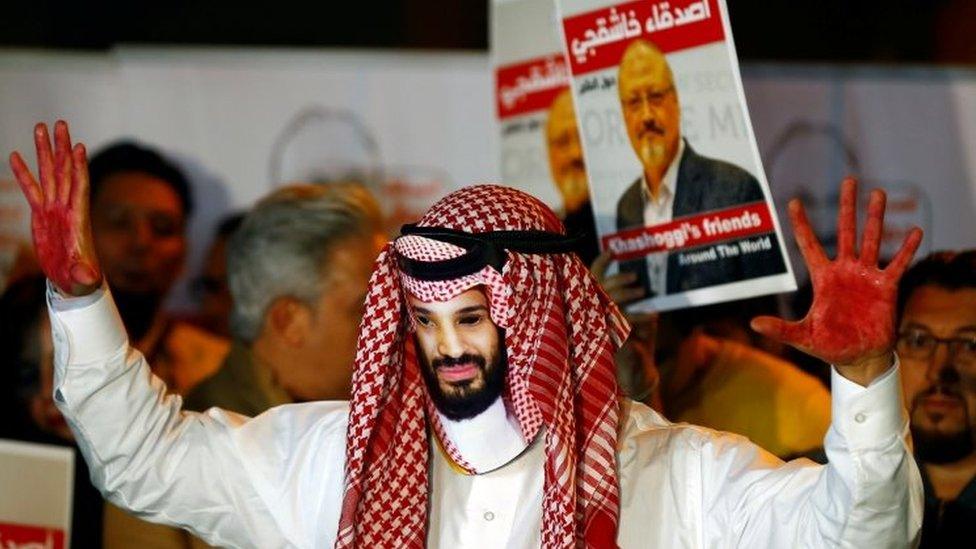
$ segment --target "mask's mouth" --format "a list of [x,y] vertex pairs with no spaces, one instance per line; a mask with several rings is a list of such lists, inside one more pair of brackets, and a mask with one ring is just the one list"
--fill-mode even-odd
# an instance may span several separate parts
[[442,380],[452,384],[458,384],[472,381],[480,374],[480,370],[476,364],[472,363],[468,363],[455,366],[446,366],[437,369],[437,374]]
[[421,227],[414,224],[406,224],[401,229],[401,236],[413,235],[448,243],[464,249],[464,254],[454,258],[437,261],[423,261],[410,258],[398,251],[396,253],[400,270],[405,274],[415,279],[427,281],[442,281],[451,280],[479,272],[486,266],[490,266],[499,273],[503,271],[508,251],[530,254],[552,254],[573,252],[579,244],[582,237],[537,230],[520,231],[508,230],[477,233],[470,233],[442,227]]

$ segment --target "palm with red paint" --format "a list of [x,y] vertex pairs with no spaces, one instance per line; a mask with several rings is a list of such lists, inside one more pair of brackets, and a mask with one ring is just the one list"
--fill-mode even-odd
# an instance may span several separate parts
[[895,316],[898,282],[920,244],[923,232],[916,226],[906,237],[900,249],[887,267],[881,270],[878,265],[886,198],[884,191],[876,189],[871,193],[866,224],[859,253],[855,255],[857,183],[851,178],[842,183],[838,221],[838,253],[833,262],[827,258],[821,245],[814,234],[801,203],[794,199],[788,206],[796,240],[808,268],[813,286],[813,302],[807,315],[801,321],[789,322],[779,318],[766,316],[754,318],[752,325],[755,330],[773,339],[784,342],[835,366],[843,376],[865,386],[889,368],[892,362],[895,337]]
[[72,147],[67,124],[59,120],[55,126],[54,151],[52,148],[47,126],[42,123],[37,124],[34,133],[40,184],[33,176],[20,154],[16,151],[10,155],[11,168],[31,208],[31,228],[36,253],[44,273],[62,293],[77,296],[92,293],[101,283],[102,277],[93,248],[89,215],[89,182],[85,147],[80,143]]

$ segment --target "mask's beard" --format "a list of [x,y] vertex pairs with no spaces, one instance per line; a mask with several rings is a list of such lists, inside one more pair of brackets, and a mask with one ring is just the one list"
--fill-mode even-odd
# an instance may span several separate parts
[[121,318],[131,340],[136,342],[143,338],[151,327],[163,297],[157,294],[127,292],[123,290],[112,290],[112,294],[119,311]]
[[[501,396],[504,389],[508,363],[503,331],[499,329],[499,351],[493,365],[488,369],[485,357],[479,355],[465,354],[455,358],[439,358],[430,363],[422,351],[417,353],[421,371],[430,396],[437,410],[450,420],[457,421],[476,417],[487,409]],[[482,373],[484,384],[480,389],[474,390],[457,383],[460,391],[447,394],[441,390],[437,376],[435,372],[437,368],[463,364],[474,363]]]

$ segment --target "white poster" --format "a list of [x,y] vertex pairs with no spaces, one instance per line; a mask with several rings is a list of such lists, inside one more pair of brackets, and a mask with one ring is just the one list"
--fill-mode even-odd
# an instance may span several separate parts
[[0,439],[0,548],[27,547],[41,549],[62,549],[69,546],[72,511],[71,507],[74,477],[74,454],[69,448],[20,442]]
[[[491,56],[494,73],[495,114],[499,124],[500,166],[502,179],[506,184],[517,187],[541,199],[556,211],[565,211],[567,199],[571,202],[588,199],[585,171],[581,166],[574,170],[572,164],[573,151],[568,150],[575,145],[577,162],[582,162],[582,154],[576,133],[576,123],[569,86],[569,76],[562,52],[554,3],[550,0],[498,0],[491,5]],[[568,158],[565,163],[550,160],[551,156],[561,154]]]
[[795,283],[750,124],[724,4],[716,0],[657,2],[642,0],[624,3],[605,0],[560,0],[559,5],[565,49],[572,76],[572,87],[589,177],[591,197],[603,246],[620,262],[620,271],[632,273],[645,290],[645,298],[630,306],[631,310],[664,310],[794,290]]
[[553,0],[496,0],[491,8],[491,51],[495,80],[495,112],[499,127],[500,169],[503,183],[521,189],[543,200],[560,216],[569,234],[582,238],[576,250],[585,263],[592,262],[599,250],[582,149],[569,81],[569,74],[560,39],[559,24]]

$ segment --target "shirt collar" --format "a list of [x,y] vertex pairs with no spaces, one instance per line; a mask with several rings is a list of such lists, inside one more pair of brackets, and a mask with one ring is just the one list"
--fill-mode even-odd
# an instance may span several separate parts
[[647,180],[642,170],[641,175],[641,183],[640,188],[642,197],[645,203],[650,202],[657,204],[662,204],[675,194],[679,166],[685,150],[685,146],[684,139],[680,137],[678,149],[662,180],[658,195],[657,200],[652,200],[647,188]]
[[465,461],[469,462],[478,472],[487,472],[498,468],[508,463],[520,455],[528,445],[523,436],[514,418],[509,415],[502,398],[498,398],[488,409],[473,418],[458,421],[452,420],[437,412],[445,434],[451,441]]

